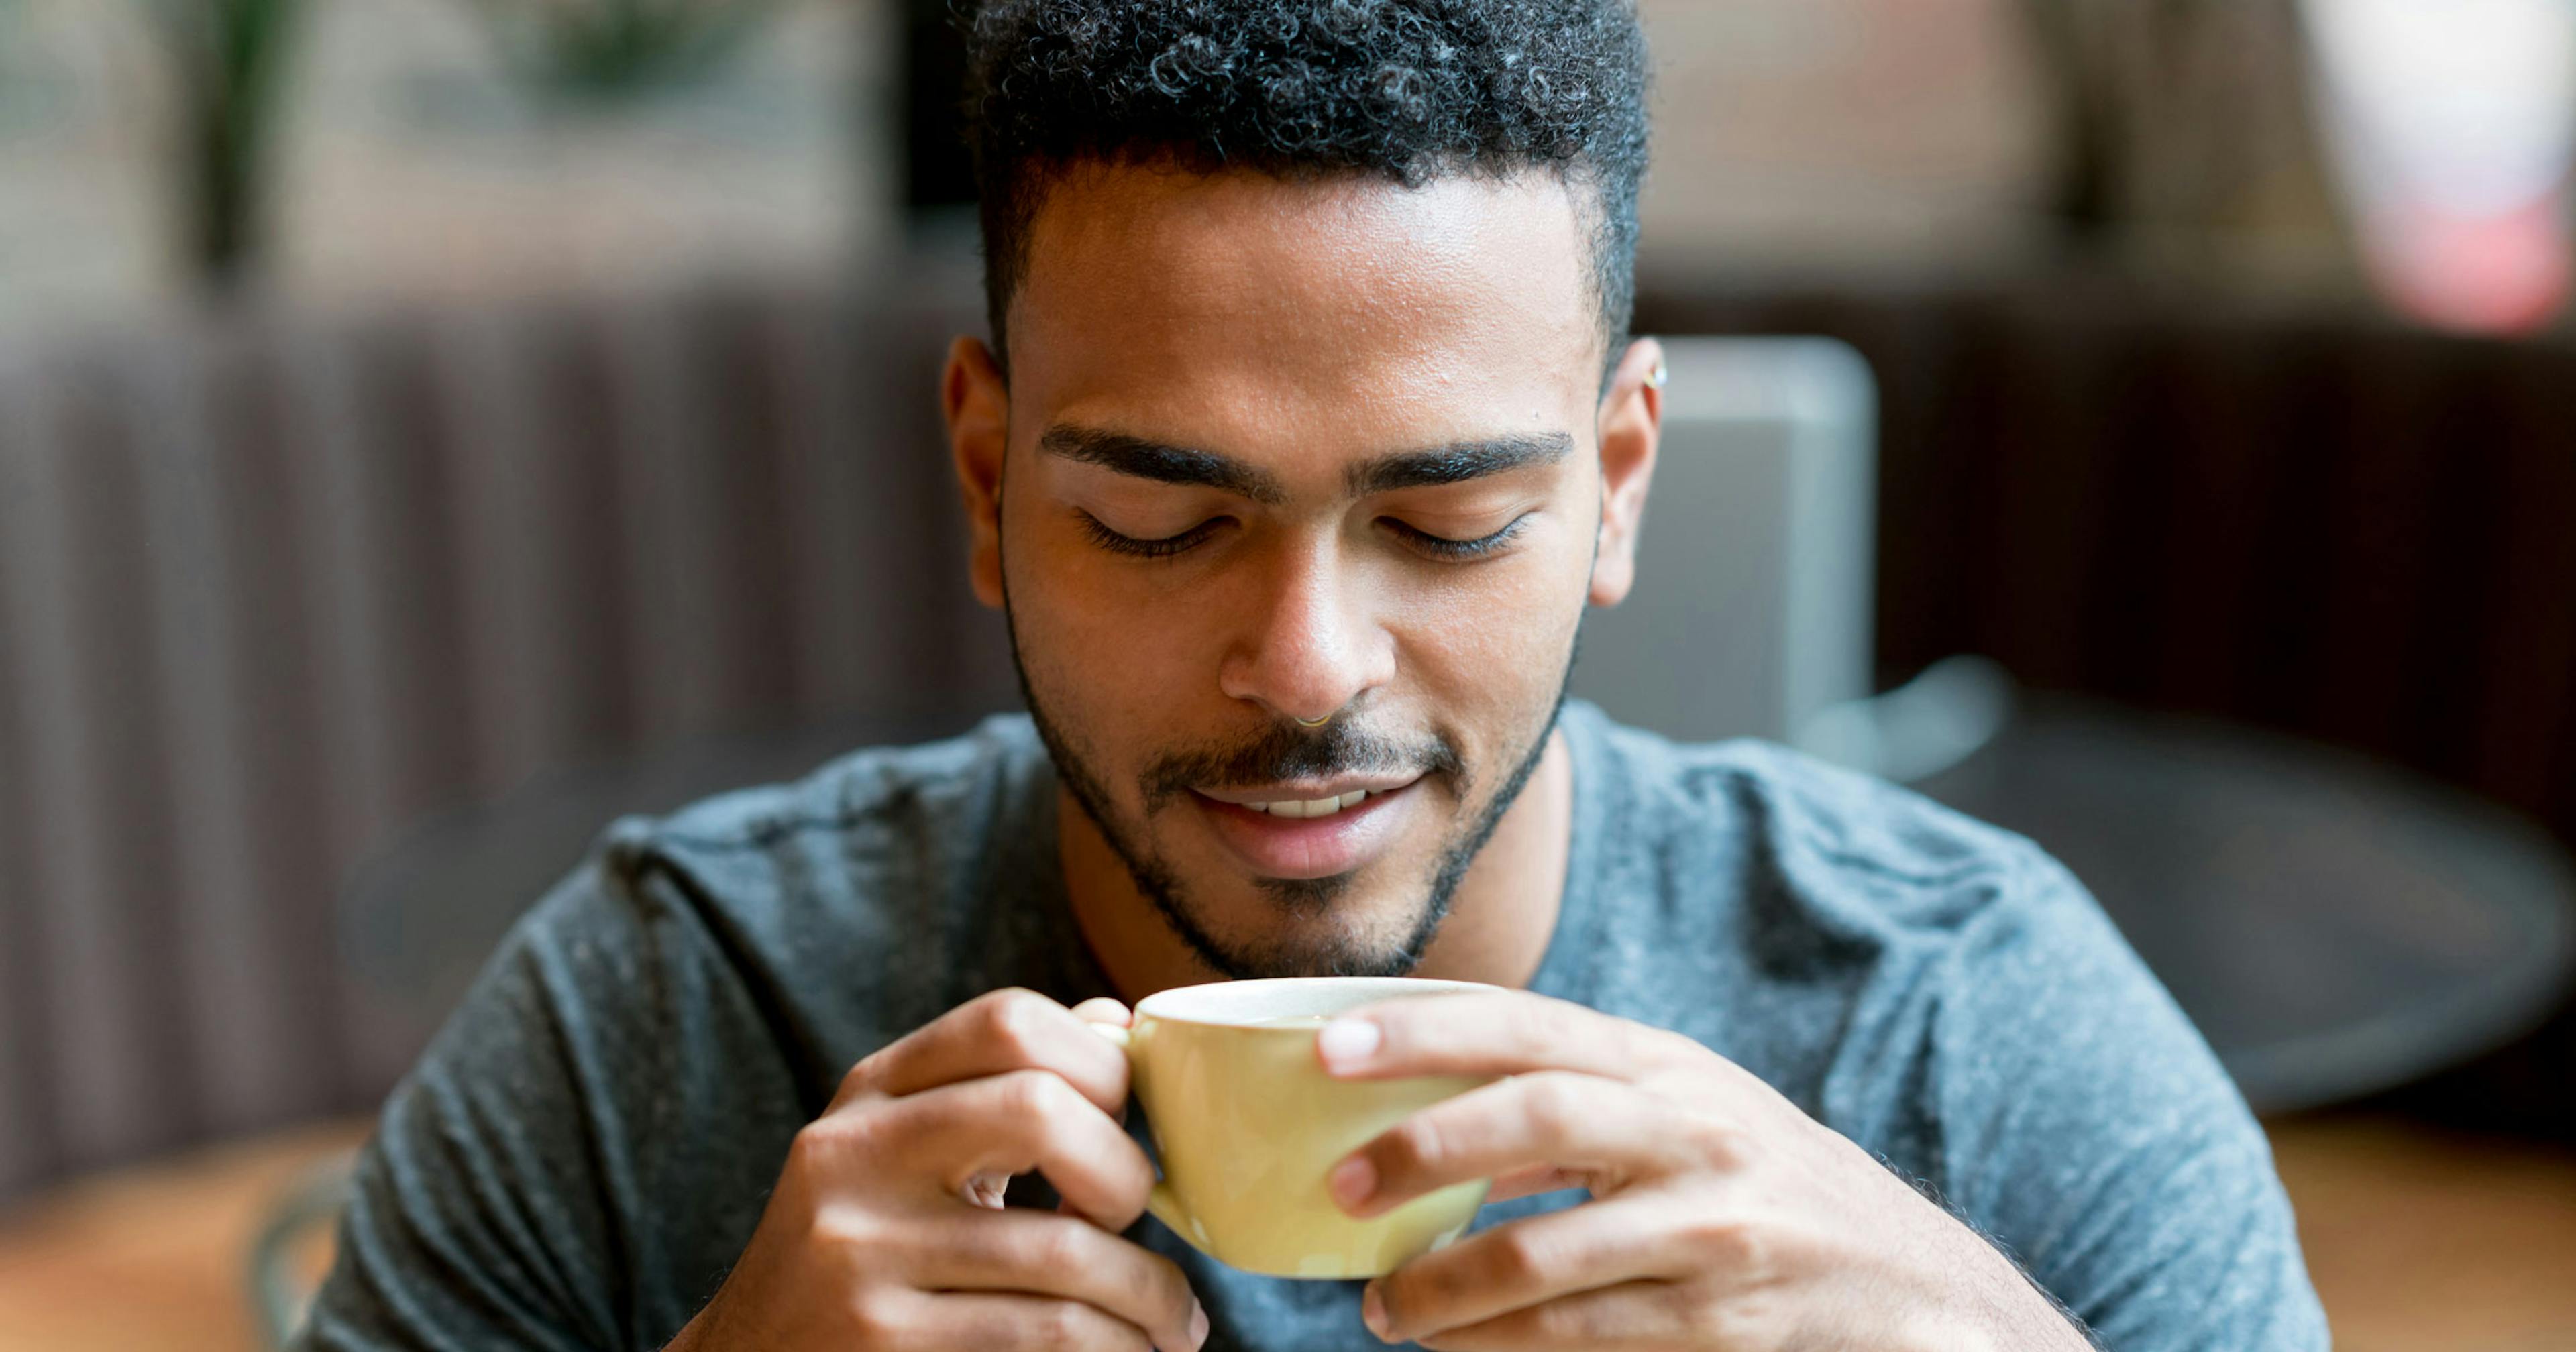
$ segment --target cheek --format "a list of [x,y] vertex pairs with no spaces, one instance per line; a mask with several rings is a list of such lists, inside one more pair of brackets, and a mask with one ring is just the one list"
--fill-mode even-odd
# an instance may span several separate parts
[[1395,624],[1403,679],[1440,715],[1502,739],[1525,736],[1525,722],[1555,700],[1583,608],[1588,546],[1579,554],[1559,540],[1546,559],[1524,559],[1526,566],[1497,569],[1477,585],[1427,592],[1410,599]]
[[1020,659],[1037,694],[1059,713],[1080,712],[1087,726],[1141,727],[1145,714],[1170,708],[1184,692],[1181,686],[1202,669],[1190,636],[1206,633],[1205,622],[1194,617],[1189,598],[1165,598],[1158,603],[1145,596],[1124,566],[1053,522],[1029,519],[1006,505],[1003,524],[1005,582]]

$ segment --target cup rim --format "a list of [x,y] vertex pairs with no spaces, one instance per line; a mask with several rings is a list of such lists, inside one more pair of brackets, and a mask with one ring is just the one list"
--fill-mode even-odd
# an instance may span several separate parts
[[[1280,1025],[1277,1019],[1334,1015],[1388,999],[1498,992],[1504,988],[1481,982],[1400,977],[1292,977],[1222,981],[1168,988],[1138,1000],[1133,1012],[1134,1021],[1150,1018],[1168,1023],[1311,1035],[1311,1025]],[[1207,1001],[1248,1001],[1250,1008],[1226,1012],[1204,1007]],[[1281,1011],[1321,995],[1328,1008]]]

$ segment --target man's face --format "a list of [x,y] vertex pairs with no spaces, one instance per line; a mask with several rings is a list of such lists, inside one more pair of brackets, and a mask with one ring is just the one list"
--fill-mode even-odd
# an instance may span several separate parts
[[1066,784],[1175,931],[1224,976],[1405,972],[1417,962],[1460,877],[1544,750],[1571,661],[1602,519],[1596,412],[1602,341],[1585,271],[1591,245],[1568,191],[1552,178],[1442,180],[1417,191],[1363,178],[1291,183],[1248,172],[1206,176],[1101,166],[1057,183],[1031,226],[1029,268],[1014,302],[996,560],[1026,695]]

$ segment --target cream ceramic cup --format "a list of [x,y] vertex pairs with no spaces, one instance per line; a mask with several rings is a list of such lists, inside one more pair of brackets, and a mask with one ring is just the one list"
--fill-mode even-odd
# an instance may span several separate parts
[[1490,1082],[1491,1077],[1434,1077],[1377,1081],[1337,1080],[1324,1073],[1315,1048],[1316,1033],[1333,1015],[1396,997],[1437,997],[1496,989],[1473,983],[1387,978],[1309,978],[1228,982],[1164,990],[1139,1002],[1130,1029],[1092,1025],[1128,1050],[1133,1088],[1148,1117],[1162,1172],[1149,1211],[1191,1245],[1234,1268],[1293,1279],[1375,1277],[1459,1237],[1490,1188],[1482,1181],[1442,1188],[1368,1220],[1350,1217],[1328,1195],[1327,1174],[1346,1155],[1427,1105]]

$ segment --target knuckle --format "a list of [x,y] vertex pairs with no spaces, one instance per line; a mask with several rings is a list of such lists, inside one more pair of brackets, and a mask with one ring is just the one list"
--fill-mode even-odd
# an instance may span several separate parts
[[1494,1281],[1511,1286],[1522,1286],[1533,1283],[1547,1275],[1555,1258],[1554,1246],[1527,1226],[1508,1226],[1497,1231],[1489,1260]]
[[1510,1039],[1541,1063],[1553,1060],[1558,1038],[1557,1020],[1554,1011],[1544,1004],[1534,1000],[1516,1000],[1509,1003],[1502,1014]]
[[1002,1077],[1002,1100],[1006,1111],[1042,1122],[1049,1122],[1059,1118],[1067,1106],[1066,1100],[1073,1092],[1067,1083],[1051,1072],[1039,1070],[1019,1070]]
[[1455,1153],[1456,1145],[1451,1129],[1440,1114],[1427,1112],[1417,1115],[1398,1128],[1391,1139],[1393,1157],[1383,1162],[1404,1169],[1425,1172],[1435,1170]]
[[844,1075],[838,1087],[837,1099],[845,1101],[872,1092],[878,1082],[885,1055],[881,1049],[857,1061]]
[[825,1204],[814,1208],[805,1218],[804,1234],[808,1244],[819,1250],[843,1252],[862,1252],[872,1247],[878,1238],[876,1227],[865,1212],[855,1207]]
[[1527,1110],[1537,1125],[1555,1135],[1581,1124],[1587,1117],[1584,1092],[1573,1076],[1548,1073],[1532,1076],[1527,1098]]
[[1685,1115],[1675,1132],[1692,1157],[1728,1168],[1740,1167],[1747,1159],[1748,1140],[1738,1129],[1712,1118],[1696,1115]]
[[1539,1306],[1530,1313],[1536,1336],[1546,1342],[1571,1345],[1586,1344],[1600,1340],[1607,1331],[1599,1326],[1600,1321],[1588,1308],[1572,1302],[1554,1301]]
[[850,1157],[866,1152],[869,1131],[864,1124],[841,1114],[818,1119],[799,1129],[791,1139],[785,1163],[785,1172],[798,1176],[830,1174]]
[[1702,1267],[1741,1272],[1761,1271],[1765,1246],[1756,1228],[1740,1218],[1704,1216],[1692,1219],[1682,1227],[1681,1241]]
[[1016,1260],[1026,1271],[1079,1271],[1091,1256],[1086,1253],[1082,1234],[1075,1227],[1081,1222],[1070,1222],[1063,1225],[1050,1225],[1032,1232],[1022,1246]]
[[1035,1062],[1054,1007],[1053,1002],[1031,991],[1013,988],[998,992],[987,998],[983,1012],[985,1037],[1017,1064],[1027,1065]]
[[858,1347],[891,1347],[901,1345],[909,1333],[910,1318],[900,1303],[881,1291],[863,1291],[851,1299],[848,1311],[850,1331]]
[[1035,1322],[1038,1345],[1046,1347],[1081,1347],[1097,1331],[1094,1319],[1085,1307],[1072,1301],[1055,1301],[1044,1306],[1037,1314]]

